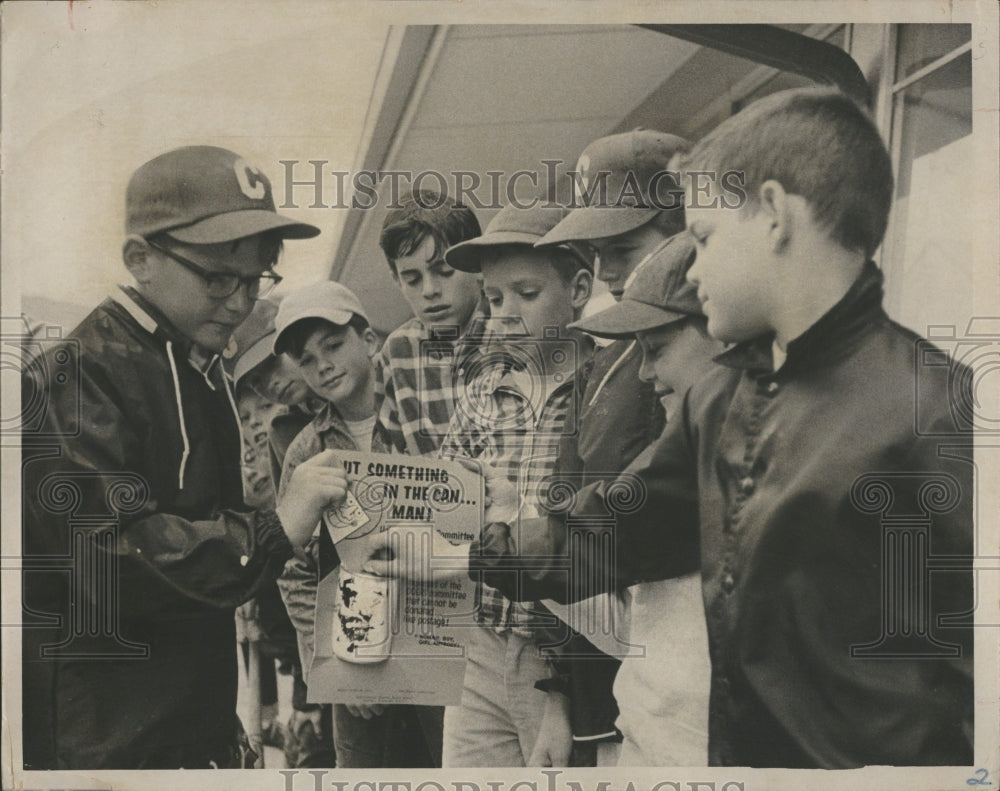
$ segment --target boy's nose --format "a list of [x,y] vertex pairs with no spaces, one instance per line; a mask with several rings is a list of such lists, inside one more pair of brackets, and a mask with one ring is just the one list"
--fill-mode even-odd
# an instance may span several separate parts
[[644,382],[650,382],[654,380],[653,366],[648,356],[645,351],[643,351],[641,364],[638,373],[639,379]]
[[255,299],[251,298],[248,292],[249,287],[246,283],[241,283],[233,294],[226,298],[224,304],[230,312],[242,314],[245,319],[251,312]]
[[423,284],[423,296],[430,298],[439,295],[441,290],[438,278],[434,277],[425,277]]

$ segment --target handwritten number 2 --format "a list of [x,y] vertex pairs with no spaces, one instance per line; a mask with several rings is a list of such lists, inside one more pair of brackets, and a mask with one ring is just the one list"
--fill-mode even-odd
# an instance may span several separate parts
[[974,777],[971,777],[966,781],[968,786],[989,786],[993,784],[985,779],[989,776],[988,770],[984,768],[979,768],[976,772]]

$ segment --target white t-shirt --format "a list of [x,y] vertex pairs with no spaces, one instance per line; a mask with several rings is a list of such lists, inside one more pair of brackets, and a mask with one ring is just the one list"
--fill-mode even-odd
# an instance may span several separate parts
[[367,451],[371,449],[372,437],[376,421],[376,414],[360,421],[343,420],[347,429],[356,447],[362,451]]

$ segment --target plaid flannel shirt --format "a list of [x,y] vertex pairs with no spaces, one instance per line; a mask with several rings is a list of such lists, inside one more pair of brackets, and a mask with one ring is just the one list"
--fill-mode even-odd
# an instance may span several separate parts
[[[440,455],[444,458],[468,457],[488,463],[500,471],[517,487],[522,504],[540,511],[546,489],[542,485],[555,470],[561,440],[566,431],[575,431],[579,406],[574,377],[569,376],[544,394],[544,402],[537,409],[518,385],[518,375],[502,365],[493,365],[473,380],[457,405],[450,429],[441,446]],[[477,623],[500,630],[512,629],[529,636],[553,627],[553,615],[546,616],[543,606],[537,603],[521,604],[510,601],[496,589],[480,582],[476,587]]]
[[[463,364],[478,347],[478,341],[468,335],[459,336],[457,327],[440,327],[433,330],[414,317],[389,335],[375,359],[376,447],[392,448],[399,452],[414,455],[436,454],[448,430],[465,374]],[[468,325],[474,328],[484,320],[478,310]]]

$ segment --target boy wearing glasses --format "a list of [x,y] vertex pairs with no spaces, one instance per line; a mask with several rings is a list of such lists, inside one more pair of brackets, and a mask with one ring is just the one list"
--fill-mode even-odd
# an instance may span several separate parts
[[[143,769],[241,767],[254,761],[236,715],[235,608],[280,573],[296,546],[304,546],[324,508],[344,495],[345,476],[326,454],[302,465],[289,483],[289,499],[275,510],[253,510],[243,503],[239,422],[232,391],[218,363],[234,331],[278,277],[272,271],[284,239],[315,237],[319,229],[276,214],[268,179],[232,151],[198,145],[174,150],[149,161],[133,174],[126,193],[126,234],[122,258],[134,281],[97,307],[70,336],[25,370],[24,397],[45,407],[38,425],[22,432],[24,555],[42,566],[64,565],[58,572],[26,571],[24,579],[24,611],[40,615],[23,633],[24,764],[26,769]],[[99,517],[93,527],[80,526],[83,514]],[[74,552],[69,574],[65,568],[67,552]]]

